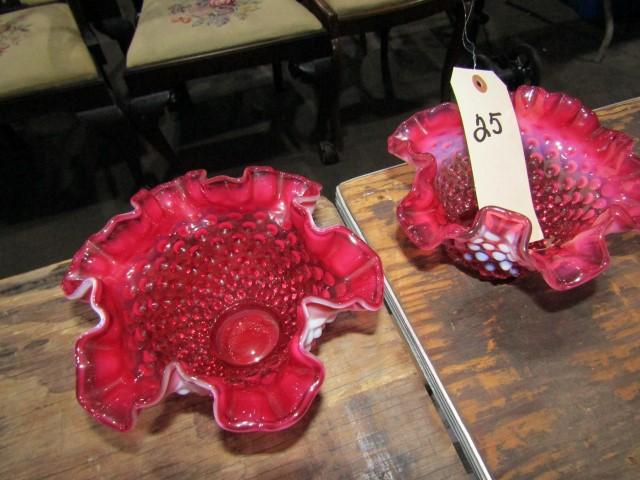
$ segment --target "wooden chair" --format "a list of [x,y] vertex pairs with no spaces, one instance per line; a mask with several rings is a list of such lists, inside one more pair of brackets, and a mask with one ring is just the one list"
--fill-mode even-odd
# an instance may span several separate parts
[[0,116],[5,123],[58,109],[78,111],[112,104],[95,51],[90,51],[84,41],[82,32],[76,19],[76,13],[68,4],[55,2],[26,8],[14,3],[13,8],[6,7],[0,14],[0,110]]
[[[140,8],[134,35],[126,54],[126,66],[124,77],[129,90],[126,101],[135,110],[136,98],[163,91],[171,91],[174,99],[185,98],[185,83],[190,80],[249,67],[272,64],[276,89],[282,89],[281,63],[286,60],[299,62],[330,55],[328,36],[319,20],[299,2],[294,0],[145,0]],[[179,169],[179,165],[174,162],[173,169]]]
[[[114,107],[114,100],[104,68],[105,62],[103,53],[80,6],[75,1],[61,2],[42,0],[23,0],[22,2],[3,0],[0,6],[0,88],[0,121],[3,137],[16,138],[14,126],[30,118],[54,112],[77,113],[104,107]],[[136,183],[141,184],[144,180],[138,157],[126,154],[125,159]]]
[[[454,63],[462,52],[461,38],[464,19],[459,3],[449,0],[314,0],[310,7],[322,22],[330,34],[332,45],[333,64],[336,71],[336,82],[340,85],[341,58],[342,54],[341,37],[355,35],[363,36],[368,32],[379,32],[381,45],[380,52],[382,73],[386,96],[392,96],[392,86],[388,55],[389,32],[392,27],[425,18],[441,12],[448,12],[455,21],[454,33],[446,54],[441,76],[441,94],[444,98],[448,93],[448,83]],[[340,150],[343,142],[341,133],[339,109],[339,95],[336,95],[332,108],[332,129],[335,146]]]

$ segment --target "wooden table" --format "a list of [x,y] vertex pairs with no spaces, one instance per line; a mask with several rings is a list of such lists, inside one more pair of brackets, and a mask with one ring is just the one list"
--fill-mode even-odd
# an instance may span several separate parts
[[[400,230],[395,217],[395,206],[409,191],[414,169],[404,164],[348,181],[338,186],[337,205],[347,224],[355,226],[382,258],[388,283],[385,295],[439,403],[450,422],[479,477],[566,479],[640,478],[640,236],[630,233],[610,239],[611,268],[597,279],[577,289],[562,293],[550,290],[537,274],[510,284],[495,284],[477,279],[446,263],[442,251],[427,255],[417,250]],[[605,124],[640,137],[640,98],[599,110],[599,115]]]
[[[85,305],[65,300],[58,285],[68,263],[64,262],[0,281],[0,478],[58,478],[62,479],[97,478],[173,478],[258,479],[405,478],[454,479],[468,478],[404,342],[386,311],[342,315],[326,329],[317,353],[326,366],[326,381],[308,413],[297,426],[280,433],[234,434],[222,431],[213,421],[209,397],[172,396],[154,408],[144,411],[134,431],[122,434],[95,422],[75,401],[73,348],[76,337],[96,323],[95,314]],[[316,213],[317,223],[324,225],[340,222],[335,209],[326,199],[322,199]]]

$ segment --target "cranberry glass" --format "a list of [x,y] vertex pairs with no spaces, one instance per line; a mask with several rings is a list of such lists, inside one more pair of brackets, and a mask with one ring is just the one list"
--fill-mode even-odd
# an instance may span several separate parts
[[401,226],[409,238],[421,249],[430,250],[442,244],[455,262],[486,277],[500,279],[517,277],[528,271],[539,271],[550,286],[558,290],[570,289],[591,280],[609,266],[609,256],[604,236],[639,228],[640,222],[640,159],[633,152],[633,140],[625,134],[602,127],[595,114],[576,99],[560,93],[550,93],[539,87],[523,86],[511,95],[521,134],[534,206],[545,240],[530,243],[531,224],[527,218],[515,212],[495,207],[478,208],[471,167],[459,112],[456,105],[447,103],[419,112],[401,124],[388,139],[389,152],[415,166],[417,171],[411,191],[398,206],[397,215]]
[[346,228],[337,226],[321,230],[314,225],[311,215],[322,187],[302,177],[263,167],[248,168],[241,178],[218,177],[207,179],[205,171],[194,171],[150,191],[142,190],[131,199],[134,211],[114,217],[76,253],[61,286],[68,298],[88,300],[101,319],[97,326],[80,337],[76,345],[77,395],[80,404],[101,422],[121,430],[131,429],[140,410],[156,403],[171,392],[210,394],[214,399],[214,417],[221,427],[230,431],[283,430],[301,418],[320,389],[324,374],[323,364],[308,351],[326,324],[342,310],[375,309],[381,306],[383,285],[381,262],[374,252]]

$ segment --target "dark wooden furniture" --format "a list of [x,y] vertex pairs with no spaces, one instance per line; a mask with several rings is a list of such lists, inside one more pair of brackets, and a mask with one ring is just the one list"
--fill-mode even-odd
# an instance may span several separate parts
[[[186,55],[174,59],[126,68],[123,76],[129,91],[123,97],[123,101],[144,125],[149,125],[149,120],[144,112],[144,106],[135,100],[144,96],[162,92],[168,92],[165,105],[179,106],[190,103],[186,86],[187,81],[232,71],[271,64],[273,68],[274,81],[276,92],[283,90],[282,62],[286,61],[298,63],[330,55],[330,45],[326,31],[320,30],[313,32],[287,36],[245,44],[241,43],[226,48]],[[166,156],[172,161],[172,173],[181,170],[178,156],[165,140],[158,138],[159,142],[164,143]],[[143,1],[133,1],[138,13],[143,6]]]
[[[326,379],[319,396],[301,422],[289,430],[273,433],[234,434],[220,430],[212,418],[211,399],[197,396],[172,397],[143,412],[134,431],[123,434],[97,423],[75,402],[74,339],[96,323],[96,315],[85,305],[65,300],[58,285],[69,262],[64,262],[0,281],[0,388],[3,398],[0,404],[0,443],[4,450],[0,458],[0,477],[17,479],[46,478],[59,479],[130,478],[233,478],[254,479],[427,478],[434,480],[469,479],[429,398],[407,348],[386,311],[342,315],[326,328],[316,353],[326,366]],[[315,215],[318,225],[330,225],[339,221],[336,210],[326,199],[321,199]]]
[[[332,56],[338,92],[340,88],[341,54],[342,56],[341,38],[350,35],[364,35],[368,32],[377,32],[380,38],[381,67],[386,97],[391,97],[393,93],[388,55],[389,31],[395,26],[422,19],[439,13],[448,12],[455,26],[446,54],[441,74],[441,95],[448,95],[448,86],[453,66],[460,56],[462,51],[461,39],[464,22],[464,12],[460,3],[449,0],[409,0],[397,2],[391,2],[387,5],[341,14],[325,0],[310,0],[309,8],[321,19],[331,38],[332,48]],[[336,95],[331,107],[332,138],[339,151],[343,142],[341,131],[339,107],[339,95]]]
[[[351,180],[339,185],[337,204],[348,224],[353,224],[382,258],[387,280],[386,297],[434,393],[480,478],[487,478],[640,479],[640,283],[640,236],[633,233],[609,237],[610,268],[595,280],[568,292],[554,292],[535,273],[514,283],[495,284],[477,279],[451,265],[440,250],[428,255],[416,249],[402,233],[395,218],[395,207],[409,190],[414,173],[412,167],[401,165]],[[640,138],[640,97],[596,111],[604,124]]]
[[[3,123],[8,123],[25,119],[33,116],[60,110],[71,111],[81,111],[113,104],[103,77],[103,68],[104,59],[101,51],[91,32],[85,17],[74,1],[67,2],[76,21],[80,33],[87,44],[96,68],[96,78],[79,82],[59,85],[55,87],[31,90],[27,93],[8,96],[0,96],[0,117]],[[31,7],[38,10],[39,6],[25,6],[16,1],[7,1],[0,4],[0,14],[19,11],[30,12]],[[19,44],[12,48],[21,48]]]
[[[113,94],[111,81],[106,72],[106,60],[102,49],[92,29],[91,22],[99,22],[105,19],[102,15],[116,14],[114,10],[107,9],[105,5],[90,4],[87,9],[76,0],[71,0],[64,2],[49,2],[42,5],[25,6],[16,1],[7,0],[0,8],[0,13],[19,12],[29,13],[49,8],[50,4],[66,3],[71,10],[79,32],[86,45],[95,69],[95,77],[76,81],[69,81],[45,87],[28,89],[24,92],[8,95],[0,95],[0,127],[4,136],[12,143],[19,141],[14,126],[31,118],[55,112],[69,113],[73,114],[105,107],[116,107],[127,122],[129,118],[126,111]],[[136,184],[143,184],[143,176],[138,157],[122,148],[123,154]],[[136,128],[136,123],[130,123],[133,132],[142,134],[151,145],[158,148],[153,136],[145,135],[143,130]],[[29,58],[32,52],[24,51],[24,64],[38,60]],[[52,52],[69,46],[48,45]],[[60,61],[65,61],[65,55],[58,55]],[[53,36],[48,40],[53,43],[57,37]],[[21,49],[19,43],[11,48]]]

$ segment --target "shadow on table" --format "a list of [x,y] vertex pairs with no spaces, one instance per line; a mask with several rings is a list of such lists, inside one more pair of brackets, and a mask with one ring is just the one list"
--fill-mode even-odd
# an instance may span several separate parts
[[377,312],[372,312],[364,311],[362,312],[346,312],[339,314],[335,321],[327,325],[315,347],[312,348],[312,353],[317,354],[322,347],[322,345],[346,334],[355,333],[367,335],[372,335],[376,332],[378,323]]
[[529,296],[541,309],[547,312],[556,312],[570,308],[594,295],[597,289],[597,278],[579,287],[566,291],[557,291],[552,289],[544,280],[540,272],[531,272],[519,279],[507,279],[503,280],[486,278],[482,277],[475,271],[453,262],[444,251],[441,245],[431,252],[422,251],[414,245],[406,236],[399,226],[396,232],[397,243],[410,264],[423,273],[427,273],[440,264],[453,266],[463,274],[473,277],[479,281],[497,286],[510,284]]
[[597,290],[597,278],[591,281],[578,287],[565,291],[560,291],[552,289],[545,281],[540,273],[536,272],[531,272],[525,277],[517,281],[513,282],[514,286],[531,298],[540,309],[548,313],[559,312],[569,309],[574,308],[594,295]]
[[267,453],[274,453],[286,450],[290,448],[302,438],[319,411],[323,402],[322,395],[320,394],[313,401],[309,409],[304,415],[298,423],[284,430],[276,432],[260,432],[236,433],[225,431],[220,429],[218,435],[226,449],[235,454],[249,455]]
[[430,252],[423,251],[416,247],[405,234],[399,225],[396,231],[396,241],[407,261],[409,263],[422,273],[427,273],[439,265],[444,264],[454,265],[453,264],[440,246]]

